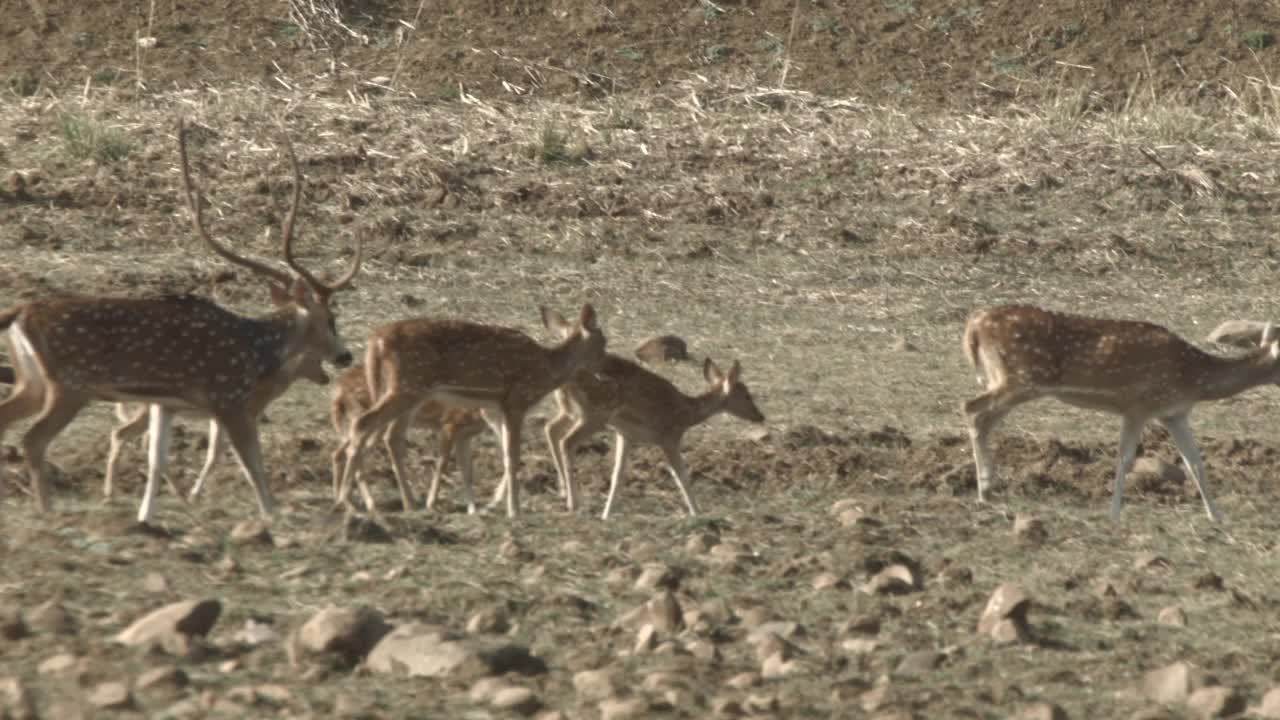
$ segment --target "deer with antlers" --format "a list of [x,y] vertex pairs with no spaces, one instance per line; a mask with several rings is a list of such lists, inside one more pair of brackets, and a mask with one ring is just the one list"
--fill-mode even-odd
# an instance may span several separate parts
[[[581,370],[596,371],[604,361],[606,337],[597,324],[594,307],[585,304],[577,320],[571,324],[553,310],[541,308],[543,323],[565,339],[553,347],[544,347],[524,333],[514,329],[466,321],[420,318],[393,323],[376,329],[369,337],[365,363],[368,387],[375,403],[355,420],[338,497],[345,503],[353,478],[358,478],[363,449],[388,426],[405,418],[428,399],[452,407],[482,409],[499,435],[503,461],[508,517],[515,517],[519,511],[519,484],[514,482],[520,459],[520,442],[524,417],[534,405]],[[361,491],[370,510],[374,507],[369,490],[361,477]]]
[[1075,406],[1120,415],[1122,422],[1111,509],[1112,521],[1120,520],[1124,477],[1134,458],[1143,427],[1153,419],[1167,429],[1198,489],[1208,516],[1215,522],[1222,519],[1211,494],[1188,418],[1197,403],[1226,398],[1257,386],[1280,382],[1280,344],[1270,326],[1261,334],[1261,345],[1238,357],[1221,357],[1202,351],[1161,326],[1146,322],[1094,318],[1049,311],[1034,306],[1001,306],[972,314],[966,324],[962,347],[987,391],[964,404],[973,447],[979,500],[984,500],[995,470],[989,446],[989,434],[1014,407],[1047,396]]
[[138,402],[149,405],[149,465],[147,485],[138,515],[140,523],[150,521],[159,477],[163,473],[174,412],[208,415],[225,432],[242,470],[253,487],[260,512],[268,517],[275,508],[263,467],[258,424],[260,413],[277,394],[282,378],[296,376],[300,368],[320,358],[345,368],[353,359],[340,337],[329,305],[332,295],[347,287],[360,268],[360,244],[348,271],[335,283],[325,284],[296,262],[293,254],[294,224],[301,194],[301,175],[290,144],[284,143],[294,174],[292,200],[282,228],[283,258],[294,275],[238,254],[213,239],[203,225],[201,199],[191,182],[184,123],[178,124],[178,143],[184,189],[195,232],[216,255],[255,273],[268,282],[275,311],[258,319],[240,316],[203,297],[180,295],[145,298],[81,298],[31,302],[0,312],[0,330],[7,329],[16,387],[0,405],[0,436],[15,421],[35,414],[36,418],[21,441],[37,507],[46,511],[49,505],[44,457],[49,444],[91,401]]
[[665,378],[629,360],[609,353],[600,374],[578,372],[571,382],[555,392],[559,413],[545,425],[545,434],[569,510],[575,510],[577,503],[577,487],[572,475],[571,454],[577,446],[608,426],[614,433],[614,465],[602,519],[608,519],[615,500],[630,448],[639,444],[655,444],[662,450],[673,478],[691,516],[697,515],[697,507],[689,492],[689,473],[680,450],[682,439],[688,430],[721,413],[726,413],[750,422],[763,423],[765,419],[741,378],[741,366],[736,359],[727,374],[709,358],[704,360],[703,372],[709,386],[705,392],[695,396],[686,395]]
[[[407,432],[411,425],[431,430],[437,433],[439,440],[436,465],[426,500],[426,509],[434,509],[441,479],[447,469],[450,456],[454,457],[460,469],[468,511],[474,514],[473,469],[470,448],[470,441],[488,426],[481,410],[449,407],[428,399],[411,412],[398,418],[385,428],[383,441],[392,460],[392,467],[405,509],[411,508],[415,502],[409,489],[405,459],[407,448]],[[337,377],[331,404],[331,420],[340,440],[332,456],[334,499],[345,501],[341,494],[342,467],[350,444],[355,438],[356,420],[373,405],[364,366],[355,364]],[[372,503],[372,498],[365,496],[366,503]]]

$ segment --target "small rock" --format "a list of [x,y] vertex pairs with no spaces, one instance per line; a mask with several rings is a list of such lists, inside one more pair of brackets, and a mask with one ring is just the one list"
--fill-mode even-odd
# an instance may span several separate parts
[[849,588],[850,584],[845,578],[830,572],[823,572],[815,576],[811,582],[813,589],[817,591],[821,591],[831,589],[844,590]]
[[293,700],[293,694],[287,687],[277,684],[268,683],[258,685],[253,688],[256,696],[261,701],[265,701],[277,705],[285,705]]
[[1023,708],[1021,712],[1017,715],[1017,720],[1069,720],[1069,717],[1063,708],[1055,704],[1043,701],[1034,703]]
[[28,636],[30,632],[19,608],[15,607],[0,608],[0,640],[11,641],[19,640]]
[[854,655],[868,655],[874,652],[879,646],[879,642],[873,639],[856,637],[858,638],[847,638],[841,642],[842,649]]
[[839,631],[841,635],[850,635],[854,634],[863,635],[875,635],[879,633],[881,626],[881,621],[878,615],[871,614],[863,614],[851,618],[843,624],[841,626]]
[[785,659],[783,653],[779,652],[772,655],[765,659],[762,664],[760,674],[763,679],[776,679],[785,677],[795,673],[799,670],[801,666],[797,661]]
[[640,574],[633,585],[634,589],[641,591],[653,591],[660,587],[670,589],[674,589],[678,583],[678,576],[669,566],[662,564],[650,563],[644,565]]
[[660,549],[658,545],[650,541],[645,540],[631,544],[626,552],[632,561],[641,564],[653,562],[659,554]]
[[588,702],[600,700],[611,697],[617,694],[617,679],[614,671],[603,669],[580,671],[573,676],[573,686],[580,699]]
[[658,633],[656,627],[651,623],[645,623],[640,628],[637,633],[636,641],[632,652],[637,655],[650,653],[657,647],[658,641]]
[[469,690],[468,696],[473,702],[480,703],[489,703],[499,691],[512,687],[509,681],[501,677],[483,677],[476,681]]
[[28,625],[34,629],[58,635],[75,635],[78,630],[78,624],[73,615],[62,605],[55,601],[48,601],[35,607],[28,613],[27,620]]
[[1146,551],[1138,553],[1134,560],[1134,569],[1143,570],[1159,567],[1169,567],[1170,563],[1167,559],[1153,552]]
[[78,659],[75,655],[68,653],[58,653],[42,661],[37,667],[37,673],[41,675],[59,674],[76,667]]
[[1209,571],[1197,577],[1193,584],[1194,588],[1200,590],[1209,590],[1221,592],[1225,590],[1225,582],[1223,578],[1216,573]]
[[734,613],[745,628],[753,629],[776,618],[776,615],[769,609],[762,606],[755,605],[735,609]]
[[914,571],[904,564],[892,564],[882,569],[873,576],[865,588],[866,592],[873,594],[892,595],[906,594],[919,589],[919,579]]
[[1182,704],[1195,691],[1210,684],[1209,680],[1201,670],[1193,667],[1184,662],[1178,662],[1168,666],[1150,671],[1144,675],[1142,682],[1143,694],[1152,701],[1166,705]]
[[703,532],[691,534],[687,540],[684,547],[689,554],[698,555],[705,554],[719,542],[719,537],[711,533]]
[[719,717],[741,717],[744,713],[742,706],[735,698],[720,696],[713,699],[710,706],[713,715]]
[[272,535],[266,523],[259,519],[246,519],[236,524],[230,532],[228,538],[231,544],[240,546],[255,545],[270,546],[274,544]]
[[649,712],[648,702],[640,698],[620,699],[614,697],[600,701],[599,706],[601,720],[630,720],[643,717]]
[[945,657],[942,653],[931,650],[924,650],[909,653],[903,657],[894,670],[894,675],[908,677],[917,677],[930,674],[940,667]]
[[747,712],[754,715],[763,714],[774,714],[778,712],[781,704],[777,696],[769,694],[748,694],[745,700],[744,708]]
[[157,572],[152,571],[147,573],[144,577],[142,582],[142,586],[145,591],[152,594],[163,594],[169,592],[170,588],[168,581],[164,576]]
[[892,686],[887,678],[880,678],[872,688],[862,693],[859,697],[859,703],[862,709],[866,712],[875,712],[888,703],[892,693]]
[[261,622],[249,617],[240,631],[235,634],[234,639],[239,642],[252,647],[278,641],[281,637],[270,622]]
[[499,690],[493,696],[490,703],[496,709],[509,711],[524,715],[531,715],[541,707],[541,702],[532,690],[525,687],[514,686]]
[[679,603],[670,591],[663,591],[651,598],[646,605],[649,621],[658,631],[671,635],[681,629],[683,620],[682,613]]
[[1159,624],[1177,627],[1186,627],[1187,623],[1187,618],[1185,613],[1179,606],[1168,606],[1160,610],[1157,616],[1157,621]]
[[212,600],[184,601],[164,606],[144,616],[115,636],[114,641],[127,646],[153,646],[159,644],[169,649],[165,639],[181,636],[188,638],[205,636],[210,631],[220,615],[222,607],[220,601]]
[[329,607],[320,611],[297,630],[291,643],[308,652],[319,654],[339,654],[349,665],[366,656],[388,633],[390,628],[379,611],[366,607],[348,608]]
[[714,643],[706,640],[696,639],[686,643],[684,647],[687,652],[694,657],[704,662],[718,662],[721,656],[718,646]]
[[104,682],[95,686],[88,696],[88,702],[96,708],[107,709],[119,709],[129,707],[134,703],[127,685],[120,682]]
[[731,565],[756,559],[755,553],[746,545],[732,541],[722,541],[711,548],[708,555],[712,561],[721,565]]
[[829,509],[829,513],[834,516],[839,516],[846,511],[851,509],[861,511],[862,502],[854,498],[843,498],[834,502]]
[[1041,519],[1025,514],[1016,514],[1014,522],[1014,535],[1025,541],[1034,544],[1040,544],[1047,540],[1048,536],[1047,529]]
[[512,537],[506,537],[499,546],[499,554],[504,558],[511,561],[524,563],[532,561],[535,557],[533,553],[527,549]]
[[162,666],[147,670],[138,676],[134,684],[135,690],[140,691],[156,689],[178,689],[186,687],[189,683],[189,677],[181,668],[170,666]]
[[510,628],[510,623],[505,608],[499,605],[494,605],[482,609],[473,614],[467,623],[466,630],[468,634],[499,634],[506,633]]
[[648,365],[659,365],[665,363],[687,361],[689,358],[686,341],[681,337],[674,335],[663,335],[652,337],[643,342],[635,348],[634,353],[637,358]]
[[1006,583],[999,586],[991,596],[981,615],[977,628],[979,634],[990,635],[999,642],[1010,642],[1019,640],[1029,634],[1026,615],[1030,604],[1030,598],[1022,589],[1014,585]]
[[22,683],[18,677],[10,677],[0,678],[0,716],[13,720],[34,720],[37,716],[34,700],[29,691]]
[[730,678],[725,684],[735,689],[742,690],[752,687],[758,686],[762,681],[760,674],[753,672],[742,672]]
[[[1162,485],[1183,485],[1187,477],[1181,467],[1169,464],[1158,458],[1144,456],[1135,459],[1128,473],[1134,478],[1134,482],[1154,481]],[[1139,476],[1145,476],[1142,480]]]
[[1222,686],[1201,687],[1190,694],[1186,702],[1192,716],[1196,718],[1210,719],[1234,716],[1244,711],[1247,705],[1245,696],[1234,688]]

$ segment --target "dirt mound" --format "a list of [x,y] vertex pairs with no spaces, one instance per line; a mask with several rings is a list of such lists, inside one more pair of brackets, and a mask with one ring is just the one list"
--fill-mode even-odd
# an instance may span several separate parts
[[[600,94],[654,89],[696,74],[752,85],[787,87],[878,102],[965,106],[1056,96],[1067,88],[1086,88],[1085,106],[1116,107],[1137,94],[1201,99],[1248,95],[1249,84],[1280,73],[1273,29],[1280,26],[1280,12],[1274,4],[1251,0],[1127,3],[1104,0],[1042,2],[1033,8],[1011,0],[966,5],[938,0],[888,0],[848,5],[762,1],[541,2],[451,0],[429,4],[410,33],[419,5],[411,1],[337,0],[328,3],[180,2],[155,4],[115,2],[34,1],[10,4],[0,36],[0,61],[11,89],[27,94],[41,87],[115,83],[127,91],[137,80],[152,88],[216,81],[285,82],[293,73],[323,73],[337,96],[394,78],[396,87],[423,97],[456,98],[460,89],[477,94]],[[295,11],[294,6],[337,6],[339,20]],[[139,50],[137,37],[156,37],[155,47]]]

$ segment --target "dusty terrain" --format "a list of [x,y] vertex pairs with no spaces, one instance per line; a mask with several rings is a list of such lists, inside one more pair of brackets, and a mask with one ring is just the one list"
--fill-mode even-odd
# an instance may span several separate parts
[[[978,505],[959,405],[978,390],[959,348],[963,320],[972,309],[1007,300],[1160,322],[1198,342],[1224,318],[1274,318],[1275,227],[1280,214],[1280,108],[1275,3],[945,3],[623,2],[26,2],[5,3],[0,31],[0,306],[62,293],[199,292],[248,314],[266,308],[265,287],[199,248],[180,197],[174,126],[179,115],[200,126],[192,146],[213,232],[251,254],[273,258],[290,185],[276,132],[292,136],[306,176],[299,255],[318,272],[339,273],[359,236],[369,256],[355,289],[339,298],[339,327],[357,348],[376,324],[416,314],[470,317],[522,328],[547,341],[536,307],[595,303],[616,353],[662,331],[686,337],[695,358],[737,359],[768,421],[762,429],[720,417],[689,434],[686,454],[705,516],[689,520],[654,450],[636,454],[614,520],[599,521],[610,464],[606,435],[577,456],[588,511],[571,516],[558,498],[538,412],[526,432],[524,517],[466,516],[451,484],[442,509],[399,511],[383,458],[370,467],[386,504],[378,527],[331,512],[327,389],[301,383],[269,410],[263,443],[282,512],[270,523],[273,545],[230,538],[231,529],[254,513],[249,488],[225,460],[208,498],[191,505],[165,492],[153,527],[132,523],[146,454],[131,445],[119,498],[99,501],[111,408],[88,410],[54,446],[56,512],[40,516],[20,492],[2,502],[0,554],[0,716],[82,716],[501,717],[517,711],[583,718],[734,716],[1061,717],[1084,718],[1280,712],[1262,698],[1279,681],[1275,390],[1264,389],[1197,410],[1193,420],[1226,524],[1212,527],[1164,434],[1149,430],[1142,450],[1176,472],[1132,477],[1122,524],[1106,520],[1118,421],[1044,402],[1017,410],[997,437],[1003,483],[990,504]],[[360,659],[292,652],[285,638],[325,606],[368,607],[392,625],[427,623],[528,649],[537,658],[496,681],[531,691],[514,711],[493,705],[494,682],[472,667],[431,679],[379,673]],[[134,619],[169,602],[217,598],[223,611],[206,639],[144,652],[111,640]],[[974,632],[989,595],[1007,581],[1031,596],[1021,639],[1006,644]],[[1142,678],[1179,661],[1211,678],[1190,707],[1173,691],[1160,704]],[[193,423],[176,437],[172,477],[185,488],[204,457],[203,429]],[[1,470],[20,481],[19,426],[6,436]],[[500,470],[489,438],[476,451],[484,493]],[[703,387],[695,364],[659,370],[689,393]],[[432,438],[415,436],[413,467],[425,479],[435,458]],[[178,666],[188,682],[138,686],[148,670]],[[905,587],[872,579],[894,565],[911,578]]]

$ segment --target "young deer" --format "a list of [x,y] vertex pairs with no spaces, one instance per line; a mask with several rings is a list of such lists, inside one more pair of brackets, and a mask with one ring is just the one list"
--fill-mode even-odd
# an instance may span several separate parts
[[[103,490],[104,498],[109,499],[114,496],[114,484],[119,457],[125,443],[146,433],[149,425],[149,410],[147,405],[132,406],[125,403],[117,403],[115,410],[118,419],[122,421],[111,433]],[[209,420],[208,444],[205,461],[189,493],[191,500],[199,496],[218,458],[227,447],[227,439],[216,421]],[[296,377],[321,385],[327,385],[330,379],[322,366],[320,357],[311,356],[297,369]],[[295,374],[281,373],[268,391],[272,401],[285,392],[295,379]],[[133,413],[128,412],[131,407],[135,408]],[[191,415],[185,412],[178,415]]]
[[301,192],[300,172],[290,147],[286,144],[294,174],[293,198],[282,231],[283,258],[296,275],[237,254],[213,239],[202,225],[201,200],[191,184],[184,126],[179,123],[178,136],[183,182],[195,232],[214,253],[259,275],[268,282],[276,311],[258,319],[239,316],[207,299],[187,295],[140,298],[79,298],[31,302],[0,312],[0,329],[6,329],[16,376],[14,392],[0,404],[0,436],[15,420],[38,415],[22,439],[25,459],[38,509],[48,510],[45,452],[50,443],[90,401],[139,402],[150,405],[149,468],[147,486],[138,516],[142,523],[152,518],[155,491],[164,469],[173,413],[183,411],[208,415],[225,431],[243,471],[254,489],[261,514],[270,515],[275,507],[262,465],[258,419],[283,377],[296,375],[298,368],[318,358],[346,367],[353,359],[337,333],[329,298],[348,285],[360,267],[359,245],[349,271],[333,284],[321,283],[293,258],[293,228]]
[[1029,306],[1004,306],[974,313],[965,324],[964,350],[987,392],[965,403],[976,468],[979,500],[983,501],[994,471],[989,445],[990,431],[1016,406],[1046,396],[1080,407],[1113,413],[1122,418],[1118,461],[1114,479],[1111,518],[1119,521],[1124,477],[1134,458],[1143,426],[1153,419],[1168,430],[1201,495],[1206,512],[1216,522],[1222,517],[1213,501],[1189,422],[1190,411],[1200,402],[1227,398],[1256,386],[1280,382],[1280,345],[1270,327],[1261,336],[1262,346],[1240,357],[1218,357],[1198,349],[1162,327],[1146,322],[1092,318],[1055,312]]
[[765,420],[740,376],[741,368],[736,359],[727,375],[708,357],[702,370],[710,387],[698,396],[687,396],[663,377],[617,355],[608,354],[600,374],[580,372],[554,394],[560,412],[545,425],[545,434],[570,512],[577,507],[577,487],[572,475],[571,454],[577,446],[606,427],[613,429],[615,458],[609,491],[601,518],[608,520],[624,470],[629,449],[634,444],[655,444],[661,449],[691,516],[697,515],[697,507],[688,491],[689,475],[680,450],[683,437],[688,430],[721,413],[727,413],[747,421],[759,423]]
[[[392,468],[402,495],[402,505],[407,510],[415,504],[408,487],[407,472],[404,466],[404,456],[407,449],[407,431],[411,424],[435,431],[439,438],[438,456],[426,503],[428,509],[434,509],[441,478],[447,469],[450,455],[455,456],[461,472],[469,514],[475,512],[472,478],[473,474],[470,449],[471,440],[488,426],[481,411],[461,408],[449,408],[436,401],[428,400],[419,405],[417,409],[390,424],[382,437],[392,461]],[[354,437],[356,420],[373,405],[364,366],[356,364],[337,377],[331,405],[332,423],[340,441],[332,456],[334,497],[339,501],[346,501],[345,497],[340,496],[343,460]]]
[[[408,417],[423,401],[432,400],[451,407],[482,409],[501,437],[508,516],[517,516],[519,484],[513,481],[519,466],[522,425],[527,412],[546,395],[569,380],[577,370],[596,371],[605,359],[606,337],[598,327],[593,307],[585,304],[577,321],[571,324],[555,312],[542,307],[543,323],[565,339],[555,347],[545,348],[519,330],[464,321],[421,318],[393,323],[374,330],[369,339],[365,363],[368,387],[377,402],[356,420],[352,439],[348,443],[339,496],[344,503],[353,479],[358,476],[363,451],[369,441],[394,422],[408,422]],[[372,498],[363,479],[359,480],[366,504],[372,509]]]

